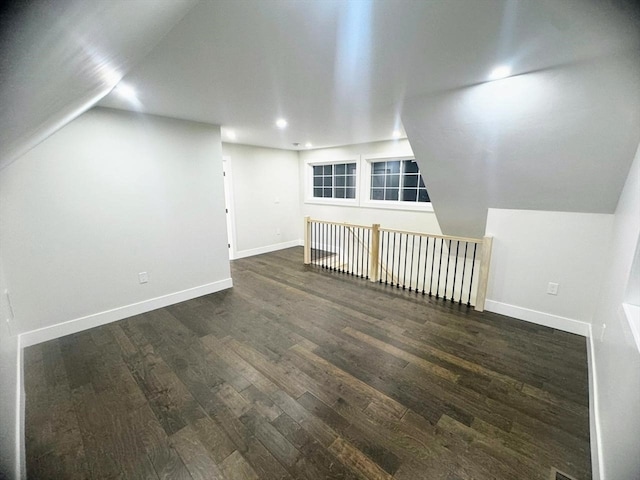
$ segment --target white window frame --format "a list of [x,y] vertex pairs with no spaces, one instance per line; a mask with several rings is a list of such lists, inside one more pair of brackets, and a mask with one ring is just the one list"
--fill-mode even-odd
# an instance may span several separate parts
[[361,172],[361,194],[361,206],[371,208],[412,211],[418,211],[433,212],[433,207],[431,202],[410,202],[399,200],[373,200],[370,198],[371,186],[372,163],[385,161],[406,160],[415,160],[414,155],[401,156],[389,155],[387,154],[382,156],[363,156]]
[[[353,157],[351,158],[335,160],[314,160],[305,162],[305,203],[312,204],[327,205],[350,206],[360,206],[360,177],[361,163],[359,157]],[[318,166],[342,164],[356,163],[355,186],[355,198],[319,198],[313,196],[313,167]]]

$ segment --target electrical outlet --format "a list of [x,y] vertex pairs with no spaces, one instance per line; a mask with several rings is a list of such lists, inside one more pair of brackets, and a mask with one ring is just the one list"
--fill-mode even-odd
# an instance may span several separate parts
[[280,229],[278,227],[276,230],[276,235],[278,235],[278,237],[281,233]]
[[547,294],[552,295],[558,295],[559,284],[558,283],[550,282],[548,284],[547,290]]
[[148,282],[148,273],[146,272],[140,272],[138,275],[140,284],[143,284]]
[[600,337],[600,338],[601,343],[604,339],[605,332],[606,328],[606,324],[603,324],[602,327]]

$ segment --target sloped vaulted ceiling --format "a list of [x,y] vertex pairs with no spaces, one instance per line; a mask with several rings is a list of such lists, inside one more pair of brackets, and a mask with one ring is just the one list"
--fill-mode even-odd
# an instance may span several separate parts
[[633,51],[590,62],[563,65],[434,95],[407,98],[402,119],[421,171],[428,172],[425,180],[441,227],[446,234],[478,237],[483,235],[488,208],[498,208],[599,213],[613,213],[640,139],[640,51]]
[[93,0],[87,1],[67,0],[15,1],[2,1],[0,17],[0,169],[91,106],[110,91],[134,64],[141,60],[194,4],[196,0]]

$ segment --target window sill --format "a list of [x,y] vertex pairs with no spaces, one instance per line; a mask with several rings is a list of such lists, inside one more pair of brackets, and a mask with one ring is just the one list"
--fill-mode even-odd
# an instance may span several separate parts
[[375,201],[366,201],[362,202],[361,206],[365,208],[371,208],[393,210],[411,211],[434,212],[433,207],[431,203],[405,202],[376,201]]
[[633,335],[638,350],[640,353],[640,306],[633,305],[628,303],[623,303],[623,307],[625,314]]
[[331,206],[356,207],[360,205],[357,199],[340,199],[328,198],[324,199],[316,198],[309,198],[305,200],[305,204],[326,205]]

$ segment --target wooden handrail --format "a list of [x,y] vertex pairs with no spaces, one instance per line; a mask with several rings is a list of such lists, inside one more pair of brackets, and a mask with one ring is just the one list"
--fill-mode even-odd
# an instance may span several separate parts
[[483,239],[464,237],[442,235],[420,232],[409,231],[392,229],[386,228],[380,228],[380,231],[405,234],[408,235],[428,237],[456,241],[472,243],[481,244],[483,243]]
[[[433,238],[473,243],[479,244],[483,244],[483,239],[479,238],[451,236],[421,232],[394,229],[379,227],[379,232],[392,232],[410,235],[421,236],[427,236]],[[310,222],[322,224],[343,226],[355,228],[372,229],[372,226],[368,225],[353,224],[346,222],[337,222],[314,219],[310,217],[304,217],[308,218]]]
[[346,222],[337,222],[327,221],[315,219],[309,217],[309,221],[313,223],[332,225],[344,226],[348,227],[368,229],[371,230],[372,226],[353,224]]

